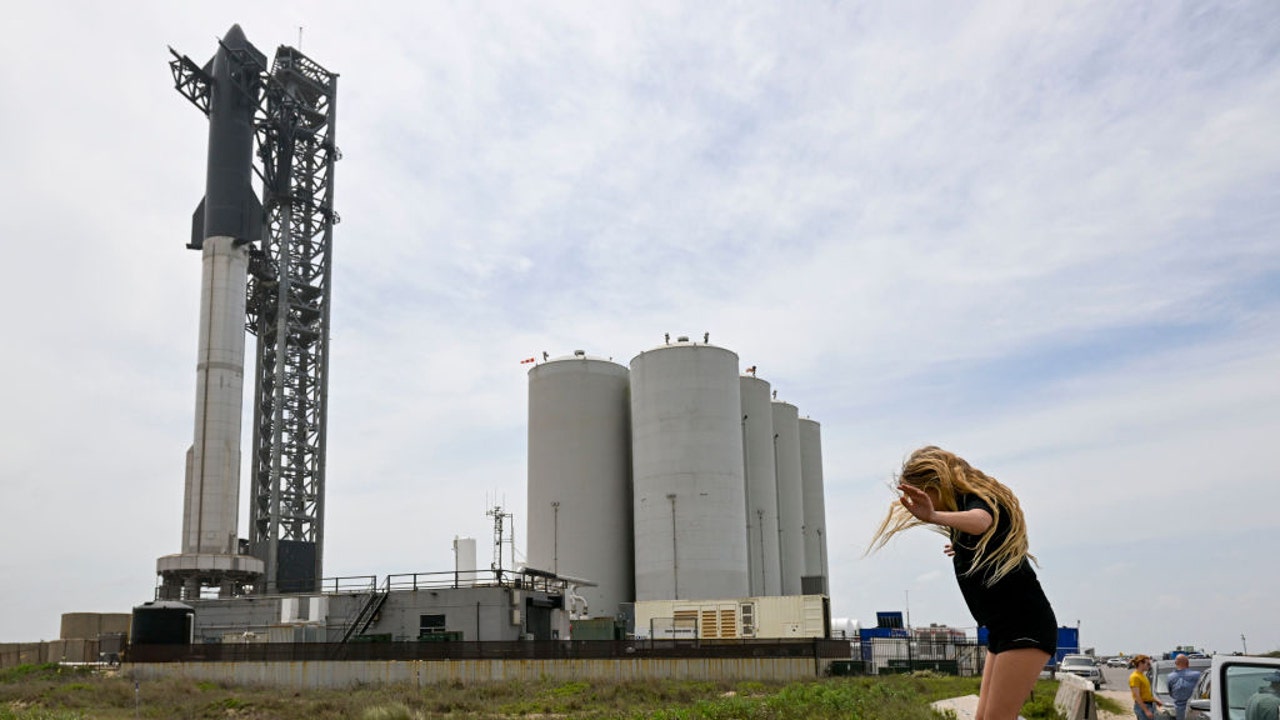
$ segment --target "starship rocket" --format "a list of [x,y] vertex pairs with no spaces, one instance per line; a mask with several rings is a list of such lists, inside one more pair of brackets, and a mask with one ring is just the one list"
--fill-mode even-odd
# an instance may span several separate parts
[[207,91],[209,131],[205,195],[193,213],[190,248],[202,251],[202,277],[193,446],[187,452],[181,553],[162,557],[156,562],[168,598],[191,597],[202,586],[220,586],[222,594],[232,593],[234,584],[249,581],[263,569],[261,560],[239,554],[238,521],[241,422],[243,398],[246,288],[250,244],[262,238],[263,209],[251,186],[254,136],[253,118],[261,93],[261,76],[267,60],[246,38],[238,24],[229,29],[213,58],[199,71],[188,59],[193,78]]

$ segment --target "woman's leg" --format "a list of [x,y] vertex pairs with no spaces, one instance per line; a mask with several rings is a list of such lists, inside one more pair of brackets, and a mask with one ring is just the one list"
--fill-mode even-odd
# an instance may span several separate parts
[[979,704],[975,720],[1016,720],[1020,710],[1029,697],[1036,681],[1051,655],[1037,648],[1021,648],[1003,651],[997,654],[989,654],[981,685]]
[[988,696],[988,691],[991,685],[991,679],[993,675],[994,662],[997,655],[988,649],[985,654],[983,673],[980,685],[978,703],[975,712],[975,720],[983,720],[985,716],[986,701]]

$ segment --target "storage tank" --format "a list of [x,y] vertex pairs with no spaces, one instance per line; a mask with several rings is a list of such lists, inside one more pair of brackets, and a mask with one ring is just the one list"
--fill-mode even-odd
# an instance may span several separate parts
[[578,593],[586,601],[588,617],[615,617],[620,605],[634,600],[633,548],[628,369],[623,365],[577,352],[539,364],[529,370],[528,447],[528,521],[527,566],[593,582],[596,586],[579,586]]
[[742,425],[738,356],[725,348],[681,339],[640,354],[631,360],[631,405],[634,499],[636,601],[679,599],[740,598],[749,593]]
[[853,640],[859,638],[860,626],[860,622],[854,618],[833,618],[831,622],[831,639],[846,639]]
[[476,539],[469,537],[455,536],[453,543],[453,549],[455,557],[455,584],[459,587],[470,587],[475,585],[478,578],[476,573],[477,567],[477,554]]
[[808,418],[803,418],[798,421],[801,466],[803,508],[803,527],[805,570],[802,579],[802,591],[806,594],[829,594],[829,572],[827,564],[827,530],[825,511],[820,424]]
[[805,570],[803,537],[802,530],[804,522],[802,476],[799,441],[798,410],[793,404],[774,400],[772,404],[772,417],[774,434],[777,491],[778,497],[780,565],[782,594],[787,595],[802,595],[801,578]]
[[192,606],[174,601],[149,601],[133,608],[130,633],[131,643],[138,645],[165,644],[191,644],[193,635],[194,610]]
[[740,376],[744,454],[744,465],[746,496],[746,520],[750,595],[754,597],[782,595],[779,561],[777,491],[775,464],[770,383],[752,376]]

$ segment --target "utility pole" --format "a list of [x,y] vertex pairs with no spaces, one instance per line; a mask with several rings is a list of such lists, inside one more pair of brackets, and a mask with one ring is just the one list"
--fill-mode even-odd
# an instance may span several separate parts
[[912,645],[913,641],[910,618],[909,603],[909,590],[904,590],[906,617],[907,643],[908,665],[908,670],[914,671],[914,662]]

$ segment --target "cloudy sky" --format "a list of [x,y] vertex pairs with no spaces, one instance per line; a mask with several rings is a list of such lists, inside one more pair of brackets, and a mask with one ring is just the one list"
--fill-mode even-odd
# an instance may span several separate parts
[[1020,494],[1044,585],[1062,621],[1100,652],[1155,651],[1186,643],[1217,651],[1279,649],[1280,531],[1280,329],[1280,5],[1270,1],[1220,3],[532,3],[19,3],[7,11],[10,31],[0,49],[1,302],[8,350],[0,355],[0,642],[56,638],[63,611],[125,612],[154,594],[156,557],[179,551],[184,454],[191,441],[200,259],[184,247],[202,188],[207,121],[171,87],[167,44],[203,63],[232,22],[269,56],[280,43],[297,45],[339,74],[337,191],[326,535],[326,576],[449,570],[453,536],[492,537],[485,507],[498,501],[512,511],[523,544],[528,355],[583,350],[623,362],[672,335],[709,333],[823,427],[833,614],[873,624],[876,611],[909,608],[912,622],[972,626],[936,535],[920,530],[865,558],[866,542],[889,503],[891,474],[913,448],[930,442],[954,449]]

